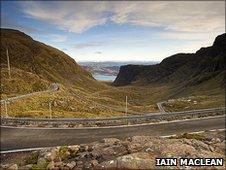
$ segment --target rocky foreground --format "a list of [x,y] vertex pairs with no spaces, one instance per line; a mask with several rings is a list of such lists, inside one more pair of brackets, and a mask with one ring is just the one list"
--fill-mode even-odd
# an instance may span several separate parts
[[181,167],[177,166],[169,167],[155,167],[155,158],[165,157],[180,157],[195,158],[199,157],[212,158],[225,158],[225,131],[217,132],[211,132],[209,131],[201,134],[185,134],[167,138],[144,136],[136,136],[122,140],[114,138],[109,138],[99,141],[87,144],[68,146],[64,146],[32,152],[12,154],[1,154],[2,161],[1,166],[2,169],[49,169],[53,170],[66,169],[157,169],[164,168],[179,169],[184,168],[188,169],[193,168],[197,169],[201,168],[210,169],[224,169],[226,165],[219,167],[220,166],[212,167]]

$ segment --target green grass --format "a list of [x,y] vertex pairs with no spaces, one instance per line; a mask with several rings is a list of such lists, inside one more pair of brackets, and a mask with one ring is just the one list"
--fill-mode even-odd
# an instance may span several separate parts
[[11,68],[11,79],[9,79],[8,74],[8,70],[5,68],[1,68],[1,86],[0,88],[2,100],[3,99],[7,97],[17,96],[18,95],[25,94],[38,91],[42,91],[48,89],[51,83],[48,81],[43,79],[32,73],[23,71],[23,70],[18,69],[14,68]]
[[195,133],[191,134],[193,133],[186,133],[179,135],[170,137],[170,139],[183,139],[181,138],[190,139],[194,139],[202,141],[206,139],[205,138],[203,135]]
[[201,109],[219,107],[223,107],[225,103],[224,95],[212,95],[210,96],[204,95],[200,96],[192,96],[175,99],[170,100],[164,104],[163,105],[165,110],[168,112],[178,111],[193,110]]
[[[174,98],[175,100],[168,102],[165,106],[166,111],[175,111],[190,110],[215,107],[224,106],[224,101],[223,89],[219,87],[218,81],[212,81],[198,85],[199,86],[186,88],[176,87],[172,84],[153,84],[142,86],[132,85],[121,87],[116,87],[112,86],[108,83],[103,83],[104,88],[98,88],[94,91],[90,90],[86,91],[83,86],[78,87],[75,85],[61,85],[59,91],[52,93],[47,93],[36,95],[32,97],[22,99],[8,104],[8,115],[14,117],[51,117],[74,117],[83,118],[106,117],[121,116],[125,115],[125,96],[128,96],[128,113],[133,114],[137,113],[140,114],[150,112],[157,112],[159,111],[156,104],[158,102]],[[43,80],[35,75],[18,69],[13,69],[14,78],[12,78],[15,83],[7,78],[7,70],[3,69],[2,72],[4,76],[1,86],[4,87],[2,95],[3,98],[29,93],[35,91],[46,90],[51,82]],[[52,113],[49,109],[49,102],[52,102]],[[5,111],[4,107],[1,107],[1,112],[4,116]],[[17,88],[17,92],[13,90]],[[192,100],[189,103],[188,100]]]
[[[82,90],[71,87],[66,87],[61,84],[60,90],[56,92],[52,93],[47,93],[41,94],[31,97],[22,99],[8,104],[8,115],[14,117],[50,117],[50,115],[53,117],[79,117],[83,118],[106,117],[121,116],[125,115],[125,96],[128,96],[128,107],[130,115],[136,113],[153,112],[158,112],[158,109],[156,105],[157,102],[166,100],[175,90],[169,85],[164,85],[156,86],[158,85],[140,86],[112,87],[110,86],[106,89],[94,92],[86,92]],[[209,94],[211,95],[188,96],[170,101],[165,106],[166,111],[175,111],[190,110],[206,108],[218,107],[224,105],[224,96],[217,94]],[[49,107],[49,102],[53,103],[52,104],[52,112],[50,112]],[[1,113],[4,114],[5,112],[4,107],[1,107]],[[112,107],[114,109],[106,108],[108,107]],[[197,104],[193,102],[196,100]]]
[[39,153],[37,152],[32,152],[27,158],[26,156],[25,163],[28,164],[37,164]]

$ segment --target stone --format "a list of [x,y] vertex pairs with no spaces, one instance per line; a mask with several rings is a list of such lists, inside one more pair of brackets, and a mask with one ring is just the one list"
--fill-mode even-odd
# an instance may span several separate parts
[[151,157],[150,156],[148,153],[143,152],[139,152],[137,153],[125,155],[121,157],[119,157],[114,160],[106,161],[107,162],[103,162],[96,168],[100,167],[100,169],[104,167],[106,169],[150,169],[150,167],[154,167],[155,163],[155,159]]
[[84,162],[83,167],[83,169],[92,169],[92,164],[89,162]]
[[222,141],[218,138],[213,138],[212,140],[211,138],[211,143],[220,143]]
[[83,162],[81,161],[77,161],[76,164],[77,164],[76,167],[78,169],[83,169]]
[[120,140],[116,138],[105,138],[100,142],[107,144],[112,145],[117,143],[121,141]]
[[90,152],[94,149],[94,146],[90,145],[88,145],[87,151]]
[[74,111],[75,109],[75,108],[70,106],[70,108],[69,106],[70,111]]
[[76,162],[74,161],[71,162],[66,165],[66,166],[70,168],[71,169],[72,169],[76,166]]
[[113,158],[114,157],[123,155],[128,153],[127,148],[120,144],[116,145],[110,145],[106,147],[107,146],[103,147],[99,146],[94,148],[94,149],[91,153],[94,158],[99,161],[104,160],[108,160]]
[[7,169],[10,165],[11,164],[1,164],[1,169]]
[[11,170],[18,170],[18,165],[17,164],[13,164],[11,165],[6,169]]
[[32,170],[32,168],[29,168],[25,166],[21,166],[20,168],[19,166],[19,170]]
[[56,101],[53,101],[53,106],[55,107],[59,106],[58,105]]
[[53,156],[51,152],[49,152],[45,154],[44,157],[46,159],[49,161],[53,161],[54,160]]
[[47,165],[46,169],[49,170],[53,170],[55,166],[54,162],[52,161]]
[[63,165],[63,162],[59,161],[60,162],[56,162],[55,161],[54,166],[59,167]]
[[[36,169],[43,169],[46,168],[47,165],[48,163],[46,159],[42,157],[38,159],[37,165],[34,165],[35,167],[38,167]],[[35,168],[34,169],[35,169]]]
[[70,157],[70,153],[68,149],[68,148],[64,149],[63,149],[59,151],[59,155],[62,160],[65,160],[69,158]]
[[95,159],[91,161],[90,162],[93,167],[94,167],[98,165],[99,164],[97,160]]
[[68,146],[69,152],[75,154],[79,151],[80,147],[79,145],[71,145],[73,146]]
[[214,152],[215,149],[213,148],[215,147],[209,146],[209,150],[212,152]]
[[145,151],[147,152],[151,152],[154,151],[150,148],[146,148]]
[[31,164],[29,164],[25,166],[26,169],[31,170],[33,165]]
[[80,152],[86,152],[88,150],[88,146],[86,145],[81,145],[79,149]]
[[89,158],[93,157],[92,153],[88,152],[82,152],[84,153],[79,153],[78,157],[79,156],[81,158],[86,158],[84,159]]
[[46,159],[41,157],[40,159],[39,157],[37,164],[42,164],[47,162]]

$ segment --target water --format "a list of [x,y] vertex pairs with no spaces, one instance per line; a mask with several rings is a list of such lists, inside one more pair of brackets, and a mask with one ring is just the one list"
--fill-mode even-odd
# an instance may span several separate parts
[[93,76],[96,80],[107,81],[114,81],[116,77],[117,76],[111,75],[107,75],[97,74],[93,74]]

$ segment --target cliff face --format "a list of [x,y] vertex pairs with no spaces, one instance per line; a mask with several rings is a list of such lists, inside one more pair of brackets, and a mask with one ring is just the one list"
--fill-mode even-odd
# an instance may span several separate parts
[[188,85],[194,85],[212,78],[218,75],[223,73],[225,69],[224,59],[226,56],[226,34],[222,34],[217,37],[214,42],[212,46],[206,48],[202,48],[195,53],[186,54],[182,53],[177,54],[164,59],[160,64],[147,66],[130,65],[122,66],[116,79],[113,83],[113,85],[118,86],[129,85],[129,84],[138,82],[143,84],[152,83],[178,83],[182,82]]

